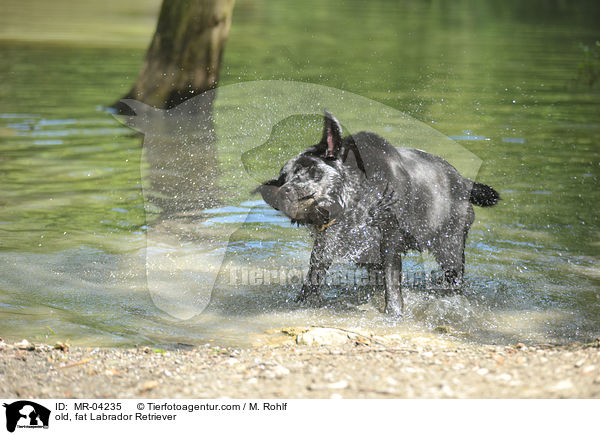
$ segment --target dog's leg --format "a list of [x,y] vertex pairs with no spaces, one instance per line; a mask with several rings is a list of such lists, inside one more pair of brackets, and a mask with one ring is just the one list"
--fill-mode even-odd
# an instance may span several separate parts
[[370,263],[365,265],[368,275],[368,281],[367,288],[363,291],[365,295],[367,300],[374,294],[380,294],[384,289],[383,266],[381,263]]
[[385,237],[381,244],[381,253],[383,268],[383,272],[385,292],[385,313],[397,316],[402,316],[404,308],[403,297],[401,287],[402,257],[401,258],[402,250],[398,242],[394,237]]
[[434,248],[432,252],[442,268],[443,274],[443,285],[447,290],[454,291],[459,290],[463,282],[465,263],[465,249],[467,237],[470,227],[474,219],[473,208],[469,205],[466,209],[461,212],[456,212],[459,217],[454,226],[449,228],[446,233],[439,236],[437,242],[433,244]]
[[331,264],[331,260],[325,254],[325,250],[322,244],[317,240],[313,248],[311,255],[309,271],[301,290],[296,299],[297,302],[304,302],[310,300],[319,298],[319,288],[325,279],[327,271]]
[[432,252],[442,269],[443,275],[443,281],[442,285],[448,290],[454,290],[459,289],[462,284],[464,269],[464,258],[465,240],[466,238],[464,234],[443,238],[444,243],[435,247]]

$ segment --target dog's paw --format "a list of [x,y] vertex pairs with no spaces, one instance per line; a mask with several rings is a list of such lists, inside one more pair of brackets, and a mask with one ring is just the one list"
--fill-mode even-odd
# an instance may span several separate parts
[[401,302],[396,301],[396,303],[390,303],[386,304],[384,311],[385,314],[391,317],[393,317],[399,319],[403,317],[404,313],[404,304],[400,301]]

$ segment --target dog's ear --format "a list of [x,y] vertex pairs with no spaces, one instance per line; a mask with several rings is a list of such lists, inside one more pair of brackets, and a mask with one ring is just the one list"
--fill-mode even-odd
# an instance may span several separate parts
[[339,122],[330,112],[326,111],[324,113],[324,128],[321,143],[322,144],[326,145],[325,157],[330,158],[338,158],[342,143],[342,130]]
[[369,178],[369,175],[366,168],[358,146],[354,140],[352,138],[346,143],[343,156],[342,157],[342,162],[347,165],[356,167],[363,172],[366,177]]

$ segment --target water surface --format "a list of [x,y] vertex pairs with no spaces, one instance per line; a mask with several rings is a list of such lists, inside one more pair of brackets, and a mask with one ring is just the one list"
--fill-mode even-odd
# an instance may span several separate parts
[[[161,252],[212,247],[214,258],[223,258],[236,270],[254,273],[253,281],[223,270],[207,311],[186,321],[169,315],[156,306],[148,289],[145,269],[149,228],[155,228],[157,211],[149,208],[143,189],[142,138],[116,120],[104,108],[125,93],[137,74],[152,32],[159,1],[149,9],[146,2],[109,2],[101,8],[93,2],[63,2],[8,2],[0,20],[0,174],[0,335],[9,339],[66,340],[76,344],[200,343],[210,340],[223,344],[247,345],[263,330],[283,326],[319,324],[369,328],[378,331],[430,332],[439,325],[449,325],[457,338],[489,343],[590,340],[600,333],[598,185],[600,157],[599,89],[577,82],[581,45],[598,40],[599,6],[595,3],[502,2],[311,2],[300,10],[276,1],[238,1],[221,74],[223,86],[254,80],[292,80],[329,86],[366,97],[400,111],[448,136],[483,161],[476,179],[498,188],[504,200],[498,207],[479,210],[467,244],[467,283],[462,294],[444,297],[407,289],[407,317],[399,322],[380,314],[376,295],[367,302],[360,291],[333,286],[325,290],[326,304],[306,309],[292,302],[299,285],[293,281],[257,280],[255,273],[306,264],[310,250],[309,237],[248,193],[258,180],[233,178],[231,168],[241,165],[239,148],[222,142],[213,156],[217,189],[198,197],[199,209],[171,221],[171,229],[180,236],[150,247]],[[412,254],[405,260],[405,270],[428,270],[436,266],[429,257]],[[226,246],[210,243],[212,236],[233,233]],[[272,161],[257,169],[261,177],[276,169]],[[308,139],[320,135],[316,128],[303,133]],[[230,128],[216,120],[217,135]]]

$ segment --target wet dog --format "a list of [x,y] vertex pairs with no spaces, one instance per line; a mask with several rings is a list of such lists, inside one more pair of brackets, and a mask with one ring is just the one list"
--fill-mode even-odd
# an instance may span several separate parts
[[501,197],[492,187],[463,178],[454,167],[442,158],[416,149],[396,148],[375,133],[363,132],[343,138],[341,125],[333,115],[325,111],[323,135],[321,141],[285,163],[278,177],[261,185],[258,189],[266,203],[282,212],[296,223],[307,226],[314,239],[308,275],[298,297],[299,302],[316,295],[333,260],[349,261],[365,268],[381,277],[385,292],[385,312],[401,316],[403,309],[403,299],[401,289],[402,254],[412,250],[431,252],[441,266],[445,283],[453,289],[461,285],[464,271],[464,251],[467,235],[474,218],[473,204],[484,207],[495,205]]

